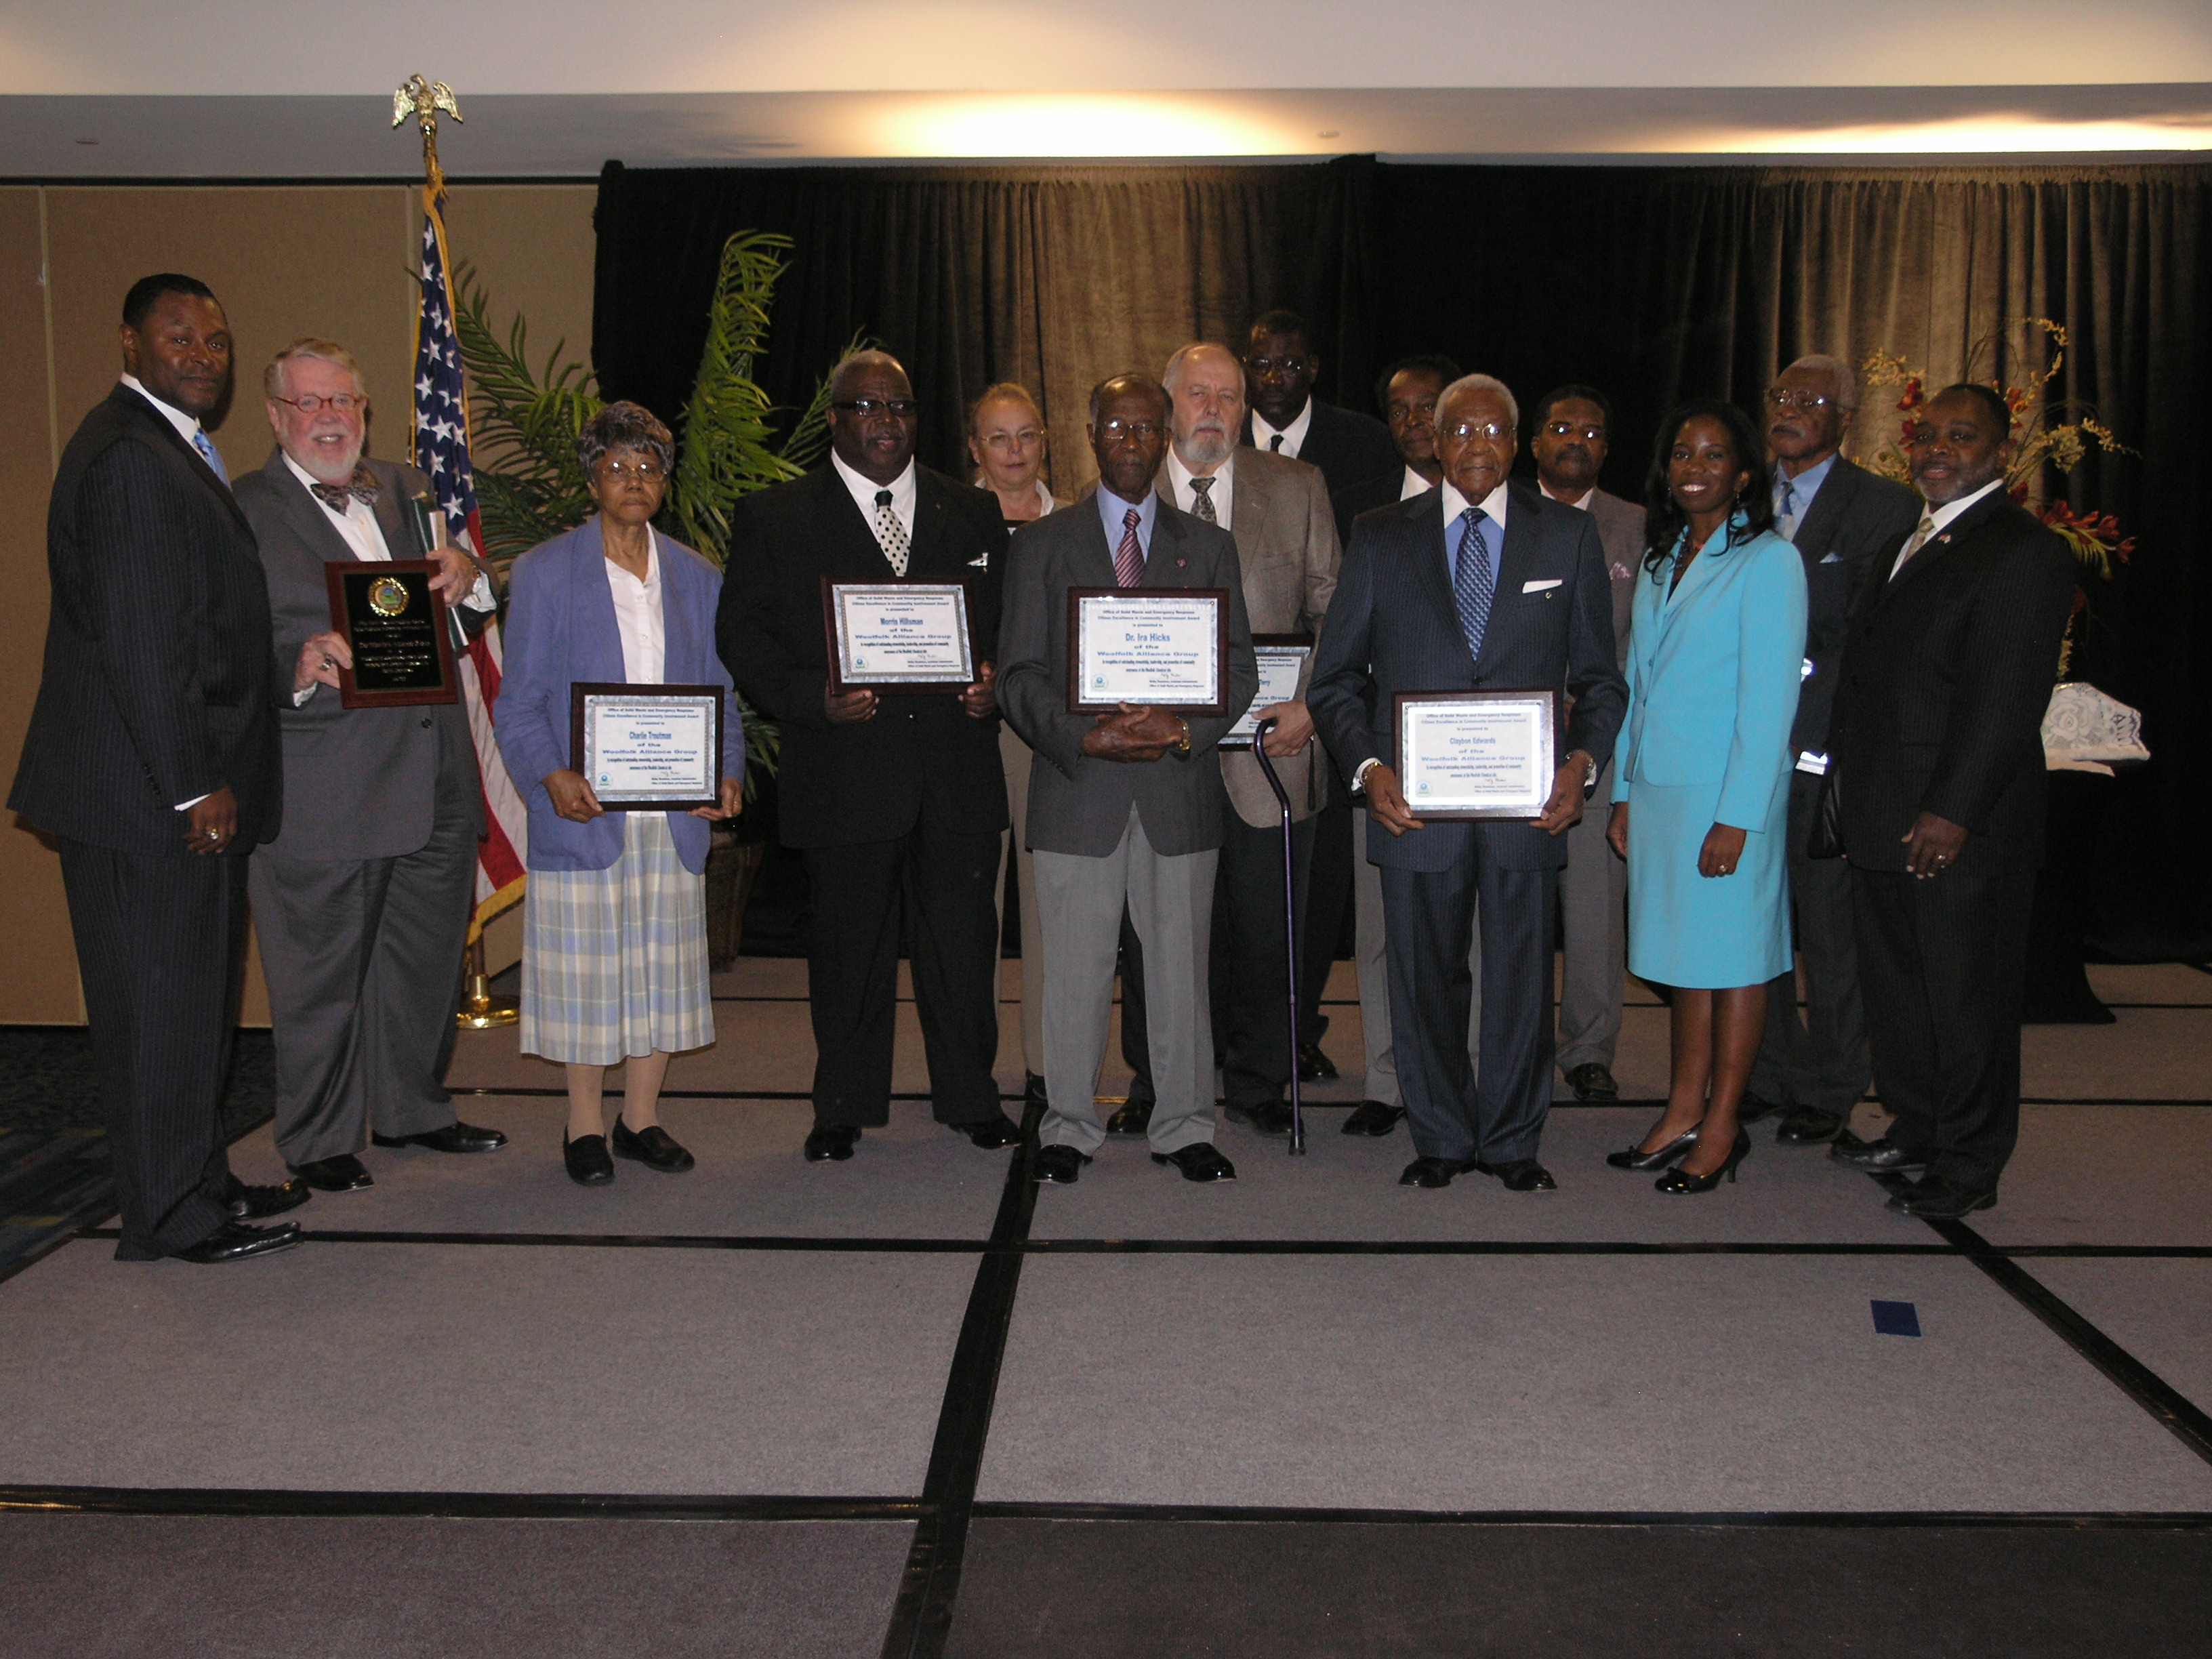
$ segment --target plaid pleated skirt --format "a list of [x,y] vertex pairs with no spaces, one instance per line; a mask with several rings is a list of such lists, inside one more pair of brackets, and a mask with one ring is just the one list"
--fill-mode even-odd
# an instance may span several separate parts
[[680,1052],[714,1041],[704,914],[704,877],[684,868],[663,812],[624,814],[624,850],[616,863],[603,871],[530,871],[521,977],[520,1045],[522,1050],[557,1062],[605,1066],[655,1051]]

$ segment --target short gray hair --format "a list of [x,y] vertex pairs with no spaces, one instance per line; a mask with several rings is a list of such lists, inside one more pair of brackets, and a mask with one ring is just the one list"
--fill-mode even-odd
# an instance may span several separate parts
[[1442,421],[1443,411],[1457,397],[1478,392],[1488,392],[1499,398],[1504,404],[1511,423],[1516,429],[1520,420],[1517,402],[1510,390],[1503,381],[1490,374],[1477,373],[1464,375],[1444,388],[1438,397],[1437,404],[1438,422]]
[[1832,356],[1815,354],[1801,356],[1785,367],[1784,374],[1795,370],[1805,370],[1825,374],[1829,380],[1832,393],[1838,406],[1846,412],[1855,411],[1858,405],[1858,386],[1856,374],[1845,362]]
[[1206,341],[1194,341],[1177,348],[1168,359],[1160,378],[1160,384],[1172,397],[1181,379],[1184,364],[1192,355],[1201,350],[1214,350],[1223,355],[1237,369],[1239,380],[1240,398],[1249,402],[1249,380],[1243,363],[1237,353],[1225,345]]
[[673,441],[669,428],[641,404],[626,400],[606,404],[585,424],[577,436],[577,458],[587,477],[607,454],[623,449],[646,450],[655,455],[665,474],[672,474],[674,468]]
[[307,358],[328,362],[349,372],[364,398],[367,395],[365,380],[356,357],[347,348],[333,341],[319,337],[300,337],[278,353],[264,371],[264,397],[277,399],[285,383],[284,368],[294,359]]

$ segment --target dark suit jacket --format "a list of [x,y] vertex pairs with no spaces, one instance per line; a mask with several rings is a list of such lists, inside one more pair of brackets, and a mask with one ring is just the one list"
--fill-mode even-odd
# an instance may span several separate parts
[[[261,471],[236,481],[235,498],[255,532],[264,570],[274,634],[273,684],[278,711],[289,811],[276,848],[291,857],[344,860],[404,856],[428,844],[442,732],[465,748],[473,745],[465,704],[345,709],[337,691],[320,685],[304,704],[295,706],[290,694],[301,648],[307,639],[331,629],[325,564],[357,562],[352,547],[276,449]],[[412,467],[370,458],[365,463],[383,487],[372,512],[395,561],[428,557],[406,499],[428,489],[428,477]],[[481,793],[471,796],[478,835],[483,834]]]
[[[716,633],[721,655],[739,690],[783,728],[778,803],[781,841],[796,848],[896,839],[914,829],[927,799],[935,821],[957,832],[1003,830],[1008,822],[997,720],[969,718],[954,694],[884,696],[870,721],[833,725],[823,708],[829,664],[820,579],[875,582],[892,580],[888,561],[835,467],[827,462],[815,474],[744,498],[733,514]],[[998,636],[1006,529],[995,496],[919,465],[908,576],[915,580],[970,580],[970,635],[981,659]]]
[[1119,845],[1133,802],[1154,852],[1173,857],[1220,847],[1227,805],[1219,768],[1218,740],[1249,706],[1259,681],[1236,542],[1230,533],[1181,512],[1162,497],[1158,502],[1142,587],[1225,588],[1230,595],[1230,652],[1226,714],[1188,718],[1193,751],[1148,763],[1115,762],[1085,755],[1080,745],[1097,718],[1068,711],[1067,591],[1072,587],[1112,587],[1117,581],[1100,511],[1092,498],[1021,527],[1013,538],[1000,644],[1000,698],[1009,721],[1034,752],[1024,844],[1034,850],[1104,858]]
[[[1395,495],[1403,466],[1385,425],[1372,416],[1334,406],[1313,397],[1311,421],[1297,459],[1320,470],[1325,477],[1336,520],[1340,543],[1348,544],[1352,522],[1358,511],[1388,480],[1387,501]],[[1247,412],[1240,441],[1248,447],[1254,443],[1251,416]]]
[[87,415],[62,456],[52,490],[47,533],[52,601],[41,682],[9,804],[41,829],[58,836],[131,854],[184,856],[185,820],[174,806],[228,786],[239,802],[235,853],[274,837],[282,816],[282,781],[270,670],[270,612],[252,530],[224,484],[144,397],[120,384]]
[[1841,659],[1830,750],[1844,848],[1855,868],[1896,872],[1905,869],[1903,837],[1923,811],[1964,826],[1971,834],[1960,864],[2032,866],[2041,858],[2045,817],[2045,760],[2039,736],[2076,580],[2075,562],[2060,538],[1999,489],[1966,511],[1915,556],[1893,581],[1887,573],[1905,537],[1895,538],[1878,554],[1851,617]]
[[[1316,654],[1308,704],[1328,749],[1347,775],[1371,756],[1395,768],[1393,696],[1400,691],[1557,687],[1572,699],[1558,752],[1585,751],[1602,771],[1612,755],[1628,696],[1614,650],[1612,591],[1598,526],[1588,514],[1515,483],[1510,493],[1496,594],[1479,662],[1470,655],[1455,608],[1445,553],[1442,489],[1364,514],[1357,523]],[[1568,842],[1522,822],[1437,822],[1402,836],[1368,836],[1370,862],[1432,872],[1448,868],[1480,841],[1502,868],[1539,869],[1566,863]]]
[[1864,470],[1839,455],[1799,524],[1794,543],[1803,561],[1808,590],[1808,634],[1805,653],[1814,670],[1802,682],[1790,740],[1792,755],[1828,752],[1838,663],[1852,602],[1868,586],[1869,574],[1880,557],[1883,570],[1918,521],[1923,505],[1916,490]]

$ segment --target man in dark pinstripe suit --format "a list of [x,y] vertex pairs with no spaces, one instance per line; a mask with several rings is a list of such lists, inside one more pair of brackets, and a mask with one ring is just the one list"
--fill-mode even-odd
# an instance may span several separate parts
[[48,536],[52,602],[40,685],[9,805],[58,840],[122,1215],[118,1259],[226,1261],[295,1243],[298,1227],[245,1225],[306,1201],[304,1187],[243,1188],[229,1172],[219,1117],[244,930],[246,854],[277,831],[281,805],[270,612],[257,548],[200,421],[220,404],[230,378],[230,334],[222,309],[204,284],[168,273],[136,283],[124,302],[121,383],[88,413],[63,454],[51,495]]

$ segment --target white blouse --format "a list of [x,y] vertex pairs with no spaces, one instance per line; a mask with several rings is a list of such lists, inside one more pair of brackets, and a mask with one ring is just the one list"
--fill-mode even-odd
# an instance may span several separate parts
[[641,581],[610,556],[605,563],[623,650],[627,682],[638,684],[659,684],[665,681],[665,639],[661,574],[657,537],[648,525],[648,556],[647,575]]

